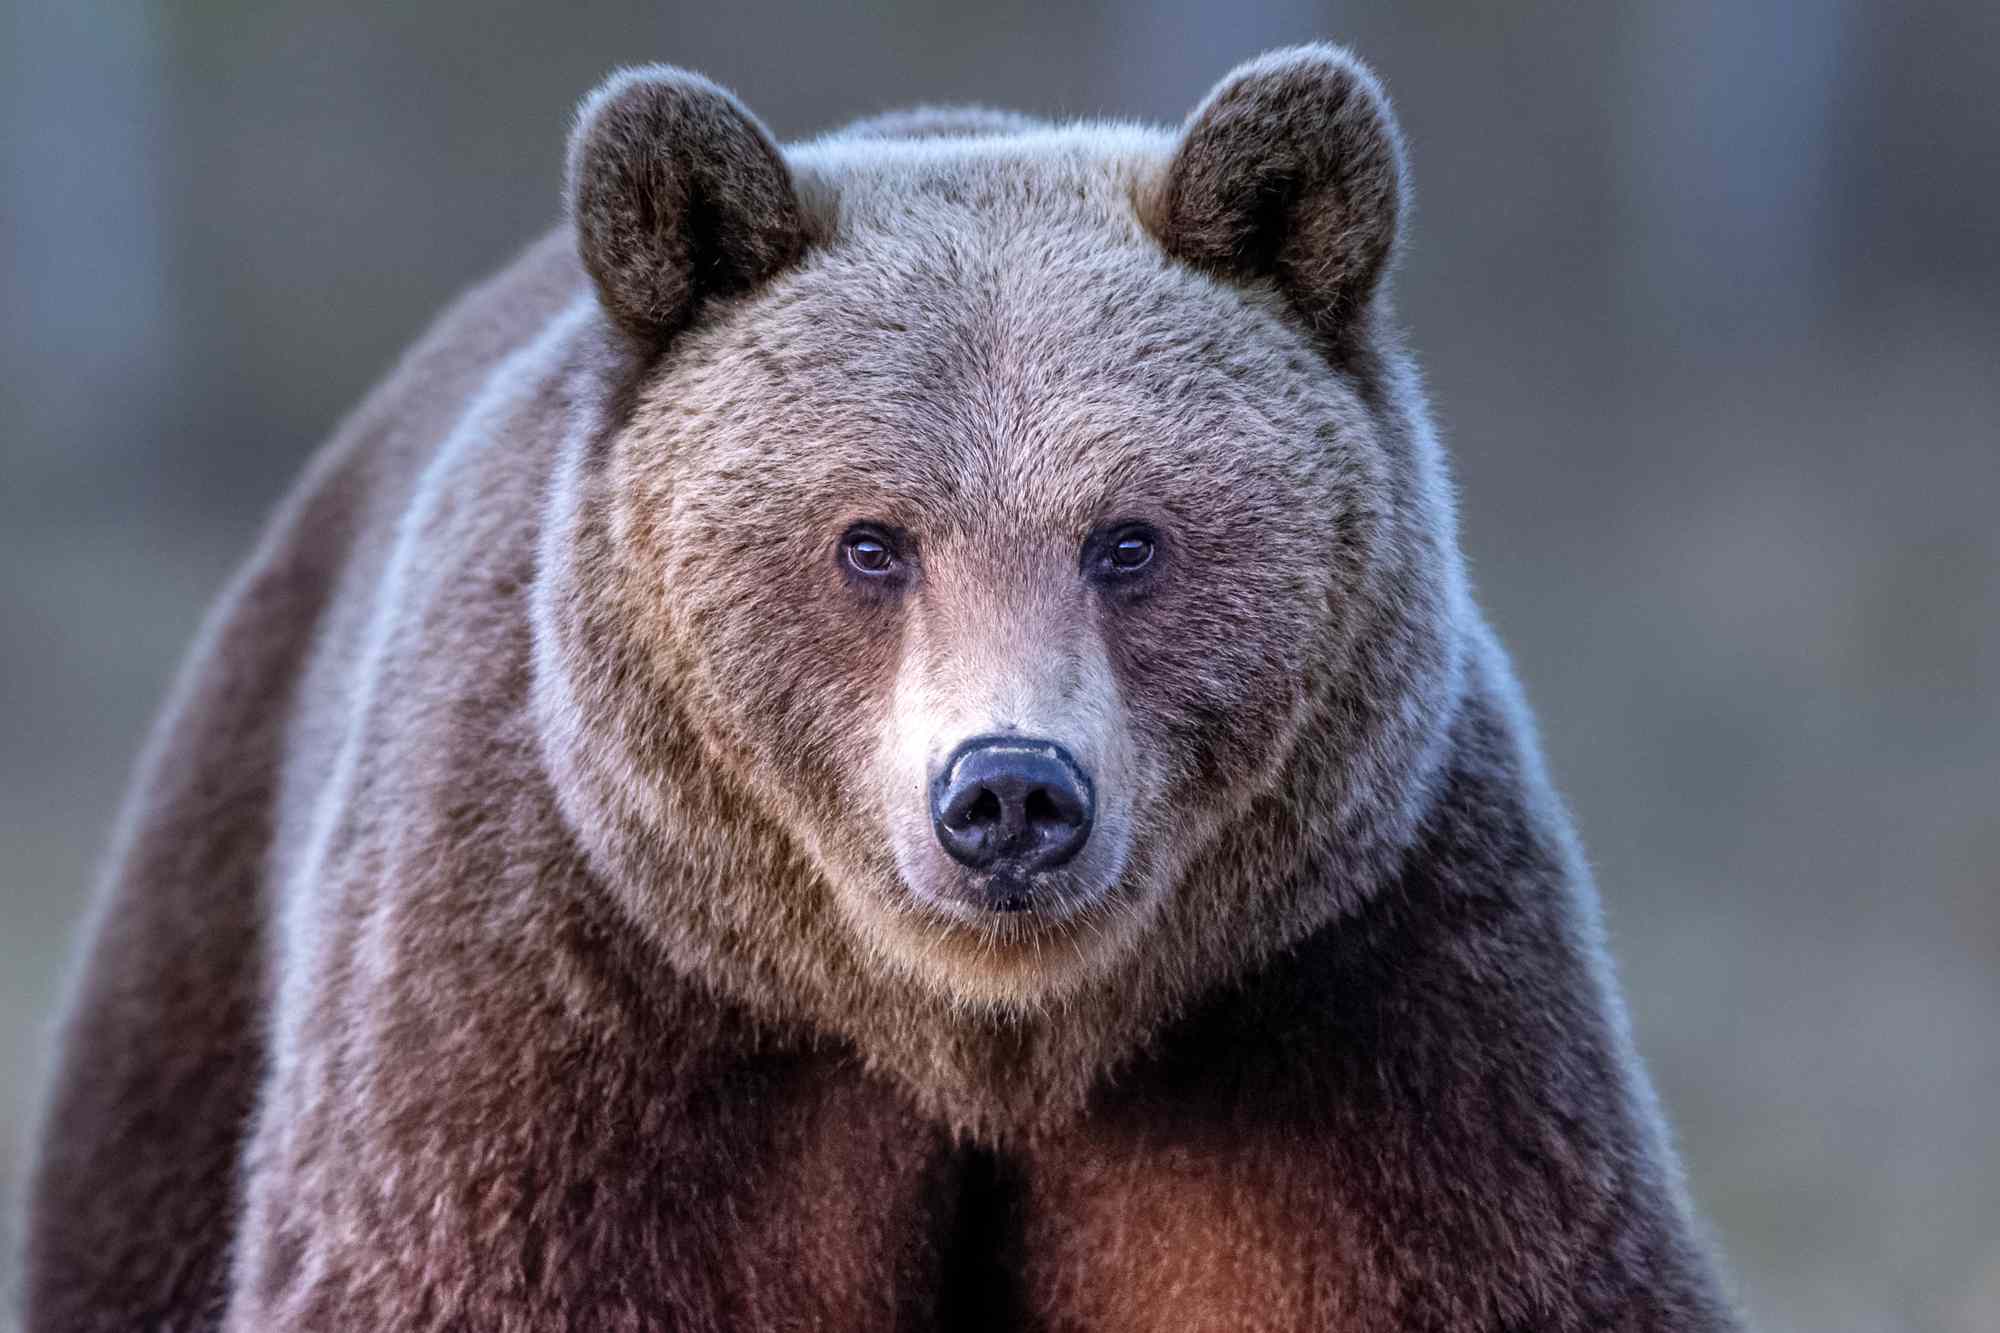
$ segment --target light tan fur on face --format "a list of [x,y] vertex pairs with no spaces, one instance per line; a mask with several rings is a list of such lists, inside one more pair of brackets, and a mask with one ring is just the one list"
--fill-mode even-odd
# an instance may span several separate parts
[[[883,830],[905,891],[885,903],[868,891],[843,893],[843,902],[881,954],[944,994],[1004,1005],[1036,1003],[1067,990],[1133,944],[1162,887],[1156,877],[1127,876],[1136,811],[1157,800],[1157,777],[1139,755],[1091,597],[1067,549],[1001,561],[962,540],[935,545],[911,593],[884,740],[874,759]],[[1032,911],[1000,915],[970,904],[983,877],[949,858],[932,826],[931,788],[948,756],[967,739],[998,734],[1062,745],[1095,787],[1095,817],[1088,840],[1076,861],[1034,877]]]

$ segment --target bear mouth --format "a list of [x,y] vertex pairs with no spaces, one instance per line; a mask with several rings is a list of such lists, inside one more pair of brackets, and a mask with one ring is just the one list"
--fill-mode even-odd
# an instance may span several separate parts
[[1116,883],[1101,884],[1062,872],[1027,874],[1003,872],[961,873],[917,896],[957,924],[976,928],[987,926],[1006,928],[1010,932],[1042,926],[1057,928],[1076,918],[1109,909],[1120,888]]
[[1042,1004],[1109,970],[1135,949],[1164,897],[1144,865],[1134,868],[1123,846],[1109,865],[1064,867],[1025,875],[996,870],[980,873],[943,857],[908,855],[909,868],[891,884],[855,885],[839,899],[881,957],[896,962],[938,993],[959,1001],[1014,1007]]
[[1034,887],[1022,879],[996,877],[989,884],[986,890],[986,910],[998,914],[1006,915],[1030,913],[1036,910]]

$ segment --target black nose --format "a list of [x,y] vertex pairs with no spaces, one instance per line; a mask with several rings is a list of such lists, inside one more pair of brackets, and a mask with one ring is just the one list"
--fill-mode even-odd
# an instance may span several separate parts
[[1002,736],[974,738],[957,748],[932,787],[932,809],[935,833],[951,857],[974,869],[994,869],[1024,874],[1059,866],[1072,859],[1087,841],[1093,820],[1094,794],[1090,780],[1063,747],[1051,741]]

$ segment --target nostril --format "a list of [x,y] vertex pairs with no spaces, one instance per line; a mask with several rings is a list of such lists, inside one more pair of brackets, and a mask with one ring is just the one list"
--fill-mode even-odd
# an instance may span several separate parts
[[1002,820],[1003,812],[999,797],[989,788],[981,788],[975,798],[960,814],[957,820],[953,821],[957,827],[968,829],[998,824]]
[[1055,823],[1067,824],[1071,822],[1062,818],[1054,801],[1045,789],[1037,788],[1028,794],[1024,802],[1024,815],[1027,823],[1034,825],[1045,825]]

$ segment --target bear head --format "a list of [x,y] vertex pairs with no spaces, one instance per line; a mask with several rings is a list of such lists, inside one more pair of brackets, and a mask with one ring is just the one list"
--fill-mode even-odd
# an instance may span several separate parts
[[767,1007],[808,1011],[867,1042],[868,1014],[904,1033],[940,1012],[985,1025],[1060,1021],[1125,1033],[1358,900],[1411,837],[1457,685],[1460,582],[1447,489],[1412,374],[1388,326],[1384,285],[1406,207],[1401,144],[1378,83],[1344,51],[1314,46],[1264,56],[1227,76],[1177,134],[1131,125],[1052,126],[997,113],[919,110],[783,149],[731,95],[693,74],[657,67],[618,75],[582,108],[568,164],[570,216],[603,319],[596,394],[563,460],[538,593],[536,698],[563,809],[607,882],[682,964]]

